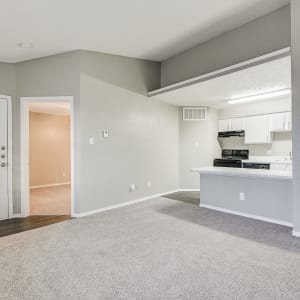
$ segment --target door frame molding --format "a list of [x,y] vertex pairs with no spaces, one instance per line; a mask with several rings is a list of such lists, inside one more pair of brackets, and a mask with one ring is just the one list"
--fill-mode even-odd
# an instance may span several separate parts
[[7,146],[7,150],[8,177],[8,205],[9,209],[8,214],[8,218],[12,218],[14,214],[13,211],[13,206],[12,185],[12,157],[13,153],[12,146],[12,97],[7,95],[0,95],[0,99],[5,99],[7,102],[7,115],[8,125],[7,129],[8,129],[7,135],[8,133],[7,139],[8,137]]
[[42,97],[38,97],[20,97],[20,122],[21,144],[21,216],[25,217],[29,215],[29,207],[30,203],[29,198],[29,170],[28,165],[29,151],[28,147],[29,143],[28,135],[29,131],[28,108],[28,104],[31,102],[70,102],[71,141],[71,213],[72,218],[75,214],[74,208],[75,196],[75,177],[74,179],[75,171],[75,147],[74,136],[75,132],[74,121],[74,96],[56,96],[50,97],[46,96]]

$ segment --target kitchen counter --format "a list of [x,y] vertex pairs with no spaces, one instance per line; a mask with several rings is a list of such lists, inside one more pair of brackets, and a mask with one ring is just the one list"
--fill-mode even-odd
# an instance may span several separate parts
[[242,162],[258,163],[262,163],[279,164],[292,165],[292,161],[289,157],[285,156],[250,156],[248,160],[242,160]]
[[206,208],[256,219],[288,226],[292,226],[292,171],[283,170],[276,170],[254,169],[218,167],[204,167],[192,169],[199,174],[200,186],[200,206]]
[[214,175],[233,176],[252,178],[272,179],[287,180],[292,180],[292,172],[290,171],[275,170],[255,169],[236,168],[220,167],[215,167],[211,166],[209,167],[195,168],[191,171],[197,172],[201,174],[210,174]]

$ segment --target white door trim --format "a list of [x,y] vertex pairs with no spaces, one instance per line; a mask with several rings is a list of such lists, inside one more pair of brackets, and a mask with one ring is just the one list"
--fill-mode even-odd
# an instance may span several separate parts
[[28,104],[31,102],[69,102],[70,104],[71,133],[71,216],[74,216],[74,198],[75,184],[74,175],[75,159],[74,132],[74,96],[55,96],[53,97],[20,97],[21,106],[20,109],[20,115],[21,123],[20,121],[21,143],[21,214],[23,218],[29,215],[29,180],[28,157],[29,153],[28,148],[28,124],[29,126],[28,117]]
[[13,206],[12,185],[12,153],[13,155],[12,146],[12,97],[10,96],[4,95],[0,95],[0,98],[3,99],[7,100],[8,108],[8,144],[7,146],[8,150],[7,155],[8,155],[7,159],[8,165],[8,190],[9,212],[8,216],[9,218],[13,217]]

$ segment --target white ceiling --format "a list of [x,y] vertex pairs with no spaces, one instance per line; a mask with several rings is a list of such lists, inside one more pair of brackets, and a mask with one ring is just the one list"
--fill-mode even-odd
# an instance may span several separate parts
[[[1,42],[0,53],[0,62],[16,62],[73,50],[82,49],[160,61],[227,31],[239,26],[289,3],[289,0],[183,0],[44,0],[1,0],[0,37]],[[33,43],[35,48],[21,48],[17,46],[19,42]]]
[[192,85],[151,97],[150,99],[155,99],[175,105],[180,106],[207,106],[220,108],[229,105],[226,100],[253,95],[287,88],[291,88],[291,60],[290,56],[289,56],[275,60],[216,78]]
[[48,114],[57,115],[70,115],[70,104],[67,102],[31,102],[29,105],[29,111],[31,112],[35,112]]

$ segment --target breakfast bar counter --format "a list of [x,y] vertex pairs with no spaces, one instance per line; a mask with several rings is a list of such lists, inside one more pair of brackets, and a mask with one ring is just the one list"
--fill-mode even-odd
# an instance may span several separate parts
[[204,167],[191,170],[200,174],[200,206],[212,209],[243,216],[280,224],[288,226],[292,226],[292,171],[265,170],[221,167]]

